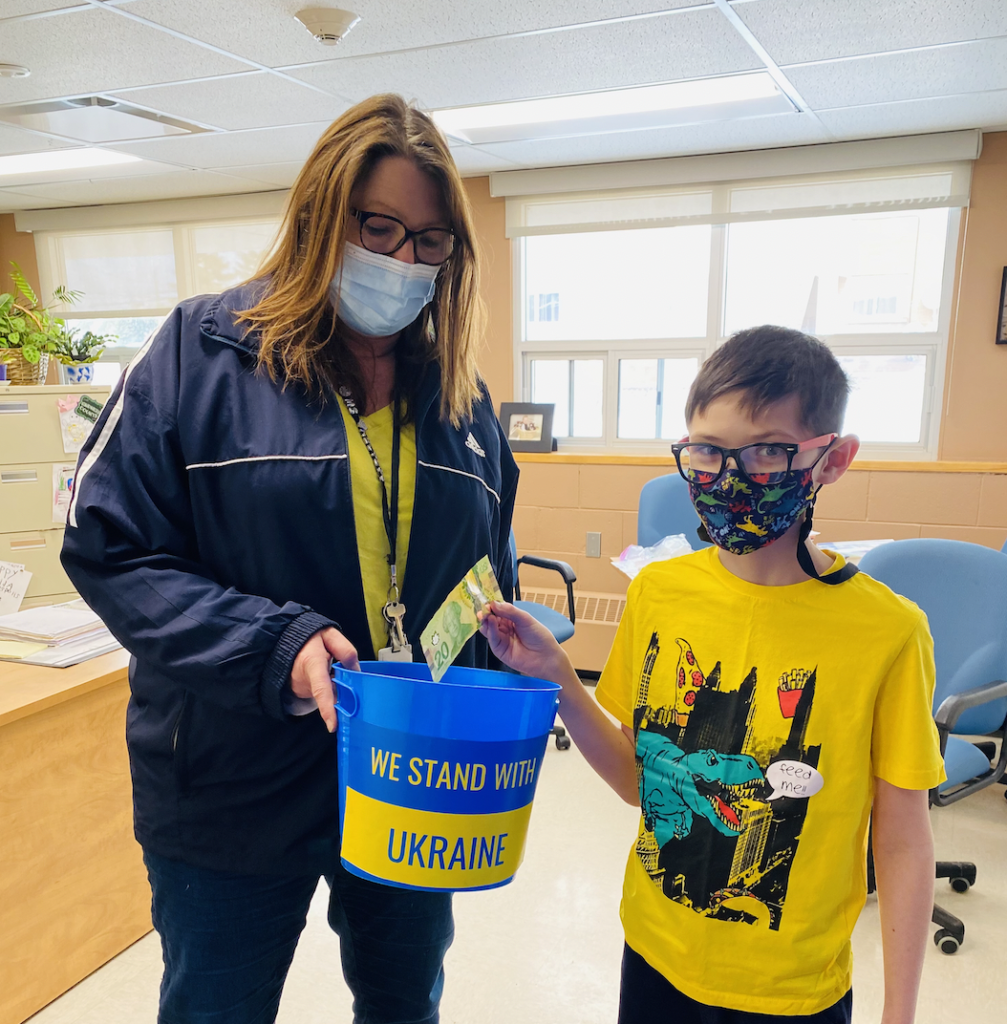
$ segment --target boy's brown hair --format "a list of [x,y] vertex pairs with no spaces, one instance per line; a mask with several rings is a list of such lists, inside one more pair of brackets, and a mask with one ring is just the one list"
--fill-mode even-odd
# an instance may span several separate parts
[[764,325],[736,332],[705,361],[691,387],[685,410],[687,423],[697,412],[702,413],[712,402],[728,393],[739,392],[740,404],[753,416],[765,411],[771,405],[792,395],[798,395],[802,423],[813,436],[841,432],[850,386],[849,379],[831,350],[819,340],[800,331],[772,325]]

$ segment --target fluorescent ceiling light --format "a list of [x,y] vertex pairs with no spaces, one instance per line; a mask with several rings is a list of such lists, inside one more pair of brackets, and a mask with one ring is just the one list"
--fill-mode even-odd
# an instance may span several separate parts
[[91,96],[0,107],[0,122],[61,137],[78,142],[96,144],[203,132],[202,127],[162,114],[133,106],[120,101],[98,96]]
[[136,162],[140,161],[140,157],[134,155],[95,148],[74,148],[0,157],[0,177],[6,176],[53,172]]
[[433,112],[433,118],[446,134],[473,143],[611,132],[794,111],[794,107],[766,71],[585,94],[446,109]]

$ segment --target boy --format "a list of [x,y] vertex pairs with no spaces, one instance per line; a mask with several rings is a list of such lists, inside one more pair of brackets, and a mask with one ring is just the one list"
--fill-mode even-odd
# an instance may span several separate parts
[[934,861],[927,792],[945,777],[931,712],[934,682],[932,642],[919,608],[808,540],[815,494],[844,475],[860,445],[853,435],[838,437],[850,385],[827,346],[797,331],[761,326],[734,335],[706,361],[692,387],[686,409],[689,438],[672,448],[712,547],[644,569],[630,586],[627,607],[597,690],[598,702],[622,724],[616,727],[589,697],[560,648],[531,618],[509,605],[496,605],[482,627],[496,655],[517,670],[560,682],[563,721],[593,767],[625,801],[642,805],[642,823],[626,871],[622,911],[625,939],[619,1024],[675,1024],[770,1021],[849,1022],[852,1002],[850,934],[866,897],[866,844],[871,815],[884,954],[885,1000],[882,1024],[911,1024],[932,908]]

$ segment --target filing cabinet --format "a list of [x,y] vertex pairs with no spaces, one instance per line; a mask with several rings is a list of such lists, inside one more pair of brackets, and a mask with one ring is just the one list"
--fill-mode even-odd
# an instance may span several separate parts
[[108,386],[83,385],[43,386],[11,386],[0,388],[0,560],[24,564],[33,575],[22,608],[72,599],[76,594],[59,561],[65,527],[53,521],[53,465],[74,464],[78,455],[64,453],[57,402],[73,395],[87,394],[103,406],[111,393]]

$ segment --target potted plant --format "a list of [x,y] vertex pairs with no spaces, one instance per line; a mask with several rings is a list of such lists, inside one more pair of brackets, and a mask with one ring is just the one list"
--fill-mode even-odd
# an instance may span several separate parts
[[77,329],[65,331],[53,352],[65,369],[68,383],[89,383],[93,378],[93,363],[99,359],[105,348],[118,342],[117,335],[98,335],[88,330],[81,333]]
[[[0,362],[6,363],[8,376],[12,384],[39,384],[44,382],[48,367],[49,355],[57,350],[66,333],[65,322],[41,304],[18,265],[12,261],[13,270],[10,275],[15,285],[15,292],[0,294]],[[61,287],[54,292],[53,301],[68,304],[73,303],[79,294]]]

